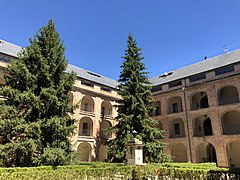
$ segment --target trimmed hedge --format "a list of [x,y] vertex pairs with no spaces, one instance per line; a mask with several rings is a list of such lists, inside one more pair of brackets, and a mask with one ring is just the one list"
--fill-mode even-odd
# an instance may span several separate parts
[[125,166],[124,164],[104,163],[80,163],[76,166],[62,166],[56,167],[44,166],[40,167],[8,168],[0,168],[0,180],[11,180],[15,179],[22,180],[62,180],[92,179],[102,180],[119,179],[140,179],[138,180],[147,179],[156,179],[157,177],[161,179],[218,179],[228,177],[232,177],[236,179],[238,176],[238,174],[229,172],[229,170],[225,168],[219,168],[213,163],[194,164],[188,163],[175,163],[153,164],[148,164],[144,166]]

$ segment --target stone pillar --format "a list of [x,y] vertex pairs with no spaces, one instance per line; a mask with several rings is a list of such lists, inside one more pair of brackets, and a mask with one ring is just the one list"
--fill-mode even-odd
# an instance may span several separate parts
[[144,144],[139,140],[135,138],[132,138],[131,141],[130,141],[126,144],[127,148],[127,164],[130,165],[143,165],[143,150]]

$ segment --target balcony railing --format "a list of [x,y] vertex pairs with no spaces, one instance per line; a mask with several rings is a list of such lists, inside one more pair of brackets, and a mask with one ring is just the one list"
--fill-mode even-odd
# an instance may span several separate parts
[[223,126],[223,134],[240,134],[240,125],[232,125],[230,126]]

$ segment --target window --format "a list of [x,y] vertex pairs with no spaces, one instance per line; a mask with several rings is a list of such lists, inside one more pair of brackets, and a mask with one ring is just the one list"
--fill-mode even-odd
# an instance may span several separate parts
[[158,105],[155,110],[156,114],[156,115],[160,115],[160,107]]
[[177,124],[174,124],[174,131],[175,135],[180,135],[180,127],[179,123],[175,123]]
[[153,86],[151,90],[153,92],[159,91],[162,90],[162,85],[156,85],[158,86]]
[[180,79],[179,81],[175,81],[168,84],[169,85],[169,89],[170,88],[182,85],[182,81]]
[[105,113],[105,107],[102,107],[101,110],[101,114],[104,115]]
[[109,92],[111,92],[111,89],[103,87],[101,87],[101,90]]
[[88,86],[93,87],[93,84],[87,81],[81,81],[81,84]]
[[193,82],[198,81],[204,79],[206,79],[206,74],[204,73],[200,73],[202,74],[198,74],[193,76],[189,78],[190,82]]
[[177,103],[173,103],[172,105],[173,113],[179,112],[178,111],[178,104]]
[[83,126],[82,133],[84,135],[89,135],[89,131],[88,124],[89,123],[83,122]]
[[84,111],[88,111],[89,107],[88,109],[88,103],[85,103],[84,106]]
[[215,75],[219,75],[224,74],[226,73],[236,71],[234,69],[234,65],[230,65],[230,66],[223,67],[215,70]]

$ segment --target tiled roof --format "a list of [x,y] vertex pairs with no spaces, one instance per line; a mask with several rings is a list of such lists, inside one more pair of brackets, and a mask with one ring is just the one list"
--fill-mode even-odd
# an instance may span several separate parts
[[116,88],[118,84],[118,82],[117,81],[107,77],[101,75],[84,69],[78,67],[70,64],[69,65],[68,63],[67,72],[71,72],[72,71],[76,72],[78,77],[94,82],[99,84],[103,84],[104,85],[112,88]]
[[167,76],[162,75],[151,78],[150,80],[153,84],[153,86],[164,84],[169,82],[181,79],[204,72],[205,72],[218,68],[235,63],[240,62],[240,49],[234,51],[207,59],[191,65],[172,71],[168,73],[166,73]]
[[1,53],[15,57],[17,57],[17,55],[22,49],[21,47],[14,44],[12,44],[3,40],[0,39],[0,53]]
[[[80,78],[82,78],[93,82],[107,86],[112,88],[116,88],[118,84],[118,82],[117,81],[101,75],[89,71],[75,66],[70,64],[69,63],[66,71],[68,72],[72,71],[76,72],[77,76]],[[0,40],[0,53],[1,53],[15,57],[17,57],[17,55],[22,49],[21,47],[10,43],[3,40]]]

